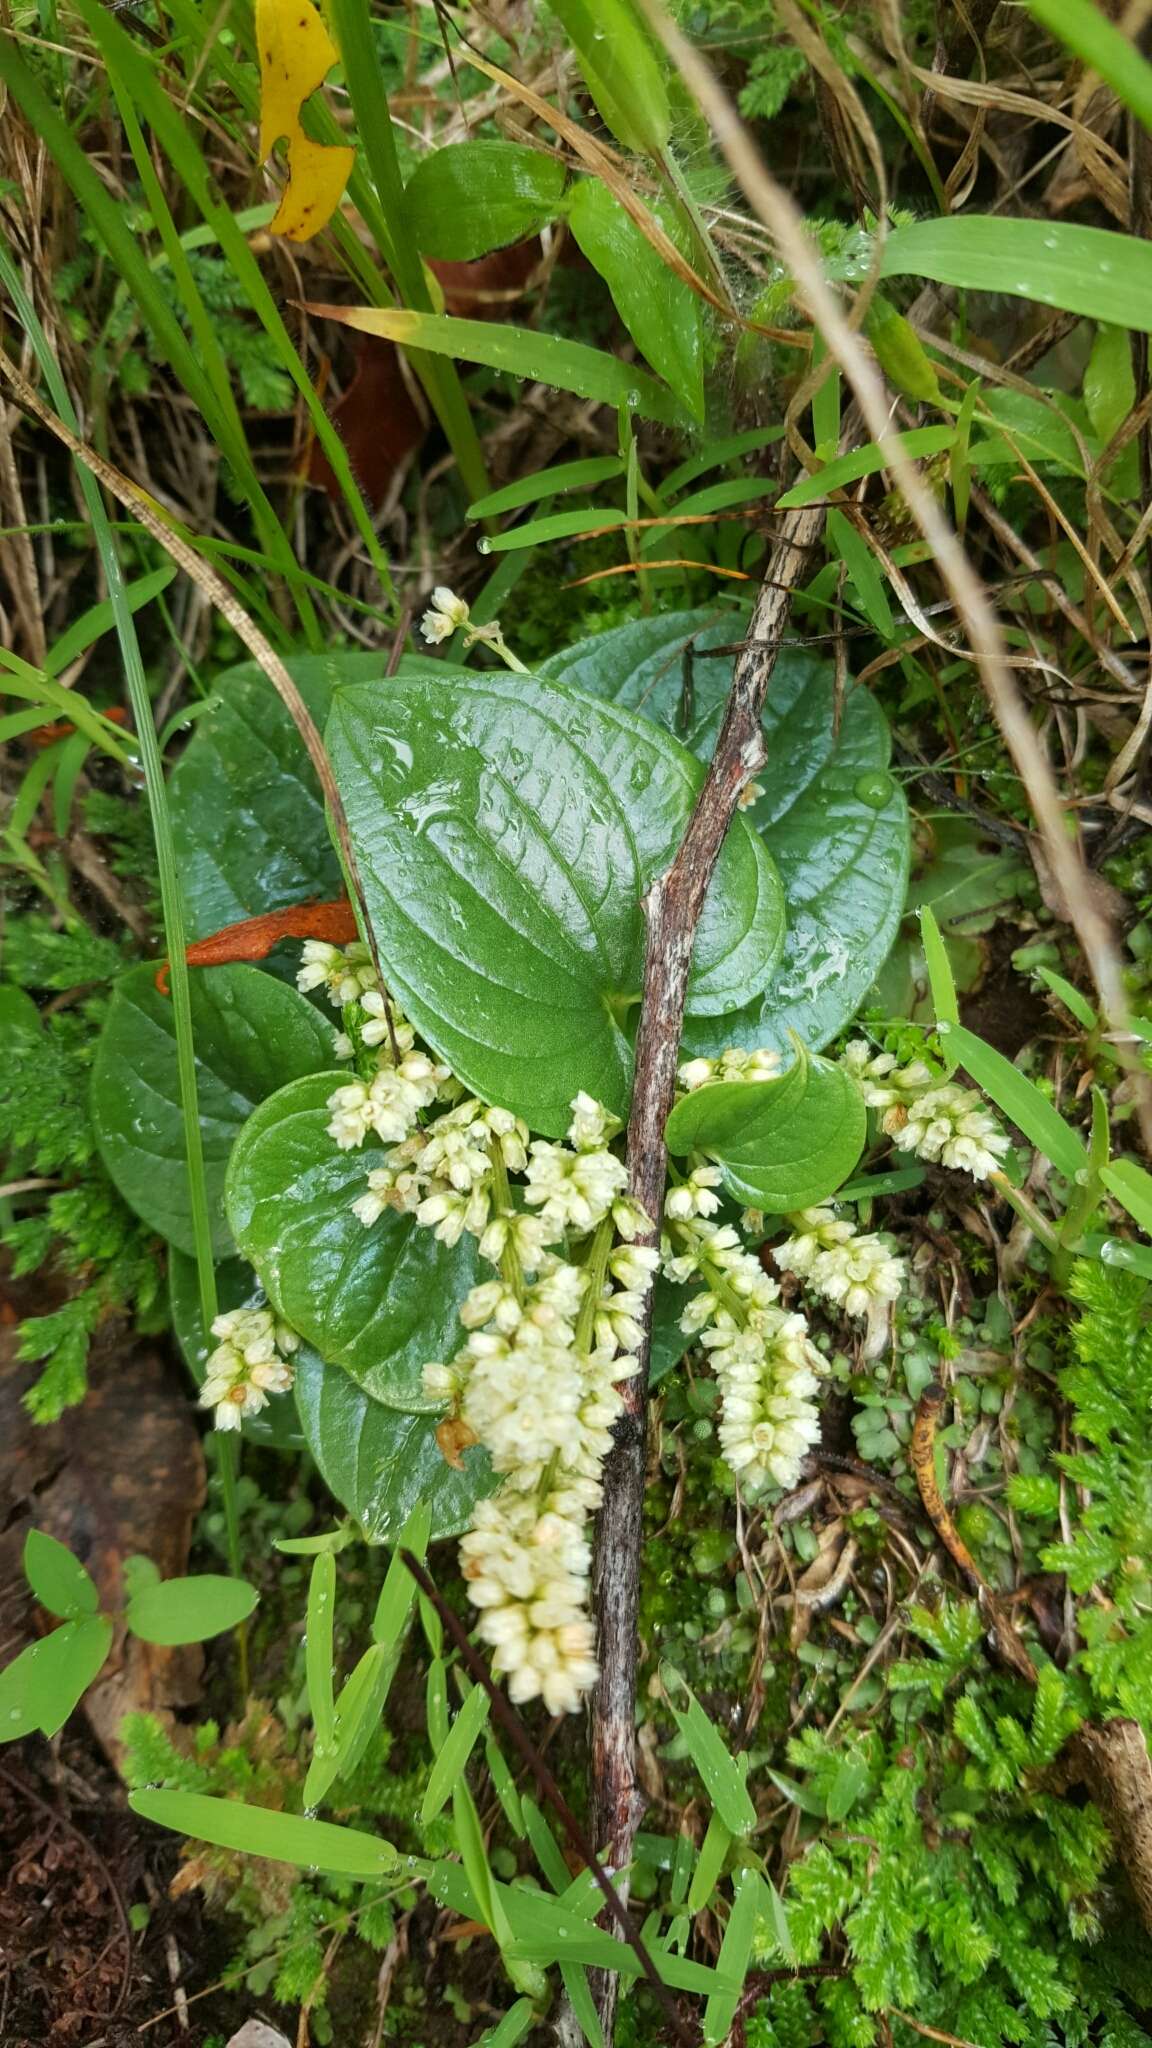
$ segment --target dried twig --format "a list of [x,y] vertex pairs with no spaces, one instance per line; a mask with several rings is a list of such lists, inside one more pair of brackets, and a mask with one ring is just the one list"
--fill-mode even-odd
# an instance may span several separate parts
[[[657,1239],[666,1177],[664,1127],[674,1100],[677,1061],[694,938],[709,883],[742,790],[766,758],[760,717],[796,587],[823,525],[820,506],[786,514],[771,555],[746,644],[735,662],[733,683],[713,758],[675,859],[645,897],[647,932],[642,1006],[637,1040],[635,1081],[627,1143],[631,1192],[654,1222],[649,1241]],[[617,1872],[629,1862],[643,1804],[635,1773],[634,1718],[645,1453],[647,1372],[651,1338],[650,1298],[638,1373],[623,1385],[624,1413],[617,1427],[617,1445],[605,1467],[604,1498],[598,1521],[594,1594],[601,1673],[593,1704],[592,1751],[592,1832],[596,1844]],[[615,1981],[604,1975],[598,1985],[601,2021],[609,2041],[615,2002]]]
[[[1119,949],[1076,845],[1067,837],[1064,808],[1051,766],[1012,671],[1002,631],[989,597],[927,480],[906,454],[892,426],[890,403],[882,380],[823,271],[821,260],[796,203],[768,169],[716,74],[657,0],[640,0],[642,11],[690,87],[751,206],[775,238],[781,259],[795,277],[798,293],[855,396],[863,418],[934,557],[941,579],[953,600],[993,713],[1029,798],[1053,876],[1084,953],[1111,1029],[1126,1029],[1128,1008]],[[1152,1152],[1152,1090],[1138,1086],[1137,1112],[1146,1148]]]
[[922,1391],[916,1411],[910,1449],[910,1460],[924,1507],[942,1543],[976,1591],[977,1602],[1000,1660],[1018,1676],[1033,1685],[1037,1682],[1037,1672],[1025,1646],[1001,1610],[996,1597],[961,1538],[937,1480],[935,1468],[935,1440],[940,1414],[946,1397],[942,1385],[933,1381]]

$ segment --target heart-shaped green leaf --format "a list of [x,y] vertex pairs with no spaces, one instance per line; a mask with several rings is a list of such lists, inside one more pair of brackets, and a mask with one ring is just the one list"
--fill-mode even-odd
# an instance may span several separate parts
[[366,1190],[368,1174],[387,1150],[373,1137],[360,1149],[342,1153],[328,1134],[328,1099],[348,1075],[322,1072],[289,1085],[258,1107],[237,1139],[227,1177],[226,1208],[235,1240],[255,1268],[276,1310],[328,1361],[339,1365],[374,1399],[422,1413],[437,1405],[423,1393],[422,1365],[451,1356],[461,1343],[457,1308],[476,1279],[476,1242],[467,1234],[451,1249],[410,1217],[388,1210],[369,1228],[353,1213],[352,1204]]
[[[400,675],[383,688],[352,686],[337,693],[326,733],[388,978],[418,1029],[475,1092],[512,1109],[549,1136],[565,1130],[572,1096],[583,1087],[622,1116],[631,1090],[631,1051],[621,1021],[639,1000],[643,954],[642,894],[678,847],[703,776],[699,765],[673,738],[626,711],[535,680],[440,670]],[[738,820],[721,856],[698,933],[688,1007],[707,1015],[723,1013],[764,987],[782,940],[782,908],[777,877],[756,836]]]
[[[169,803],[190,939],[201,938],[245,917],[313,899],[328,900],[341,894],[344,882],[328,831],[319,785],[293,722],[258,665],[245,662],[218,676],[214,701],[197,723],[169,781]],[[336,682],[369,680],[382,674],[381,658],[368,653],[343,651],[332,655],[291,657],[286,665],[314,719],[322,728]]]
[[[896,937],[904,904],[909,854],[907,809],[901,790],[887,772],[891,744],[884,715],[868,691],[849,685],[837,735],[833,665],[799,650],[784,648],[773,672],[764,719],[768,761],[756,776],[766,793],[746,815],[761,834],[784,885],[787,931],[783,952],[761,998],[737,1006],[714,1024],[690,1016],[683,1036],[689,1049],[710,1054],[732,1044],[787,1046],[789,1030],[813,1047],[826,1045],[855,1014]],[[641,710],[682,737],[702,761],[710,758],[731,679],[732,656],[709,657],[707,650],[740,641],[742,617],[701,610],[644,619],[584,641],[544,662],[541,673],[586,692]],[[684,657],[695,649],[690,671]]]
[[666,1142],[674,1156],[700,1151],[720,1165],[728,1192],[742,1204],[776,1214],[801,1209],[824,1200],[843,1182],[861,1154],[866,1134],[866,1111],[859,1086],[842,1067],[814,1056],[799,1053],[792,1066],[776,1079],[760,1082],[714,1082],[697,1089],[675,1105],[666,1125]]
[[375,1401],[340,1367],[326,1364],[310,1346],[303,1346],[296,1358],[295,1396],[305,1439],[324,1480],[335,1497],[357,1520],[370,1541],[394,1543],[413,1509],[423,1502],[431,1514],[431,1541],[459,1534],[468,1526],[475,1501],[492,1492],[497,1482],[484,1451],[479,1446],[464,1451],[461,1470],[448,1465],[435,1441],[435,1418],[405,1411]]
[[[155,988],[153,965],[144,963],[125,974],[116,984],[95,1056],[91,1095],[93,1122],[103,1162],[121,1195],[148,1226],[190,1255],[195,1249],[187,1176],[172,1002]],[[232,1143],[255,1105],[293,1078],[331,1065],[334,1034],[317,1010],[295,991],[251,966],[231,965],[198,971],[190,977],[200,1119],[214,1252],[229,1253],[233,1244],[222,1209],[224,1174]]]

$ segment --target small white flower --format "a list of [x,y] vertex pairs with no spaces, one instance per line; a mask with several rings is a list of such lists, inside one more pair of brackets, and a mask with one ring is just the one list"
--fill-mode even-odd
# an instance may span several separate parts
[[576,1153],[563,1146],[539,1140],[531,1145],[527,1164],[525,1201],[539,1209],[543,1221],[559,1233],[570,1228],[583,1234],[592,1230],[610,1211],[627,1184],[627,1171],[623,1163],[607,1150]]
[[[980,1180],[997,1170],[1002,1155],[1009,1149],[1009,1139],[984,1105],[978,1093],[949,1082],[928,1090],[907,1104],[907,1120],[892,1132],[897,1148],[914,1152],[920,1157],[967,1173]],[[896,1121],[898,1112],[890,1111],[884,1126]]]
[[837,1219],[830,1208],[813,1208],[789,1217],[796,1233],[772,1249],[776,1264],[804,1279],[807,1285],[852,1316],[866,1315],[875,1305],[897,1299],[904,1285],[905,1269],[903,1261],[894,1255],[879,1235],[858,1233],[849,1219]]
[[748,809],[765,794],[764,786],[753,780],[745,784],[737,799],[737,807],[741,810]]
[[523,1213],[504,1213],[493,1218],[481,1234],[479,1249],[482,1257],[494,1265],[499,1263],[506,1246],[512,1248],[522,1271],[527,1274],[538,1270],[551,1233],[539,1217]]
[[602,1151],[620,1128],[620,1122],[586,1092],[582,1090],[572,1101],[573,1118],[567,1134],[570,1143],[579,1152],[584,1153]]
[[678,1069],[677,1079],[681,1088],[688,1092],[692,1092],[711,1081],[715,1076],[716,1064],[714,1060],[703,1057],[696,1057],[682,1064]]
[[713,1191],[723,1183],[721,1169],[703,1164],[695,1167],[684,1183],[669,1190],[665,1200],[665,1214],[670,1220],[686,1221],[694,1217],[710,1217],[721,1207],[720,1197]]
[[470,611],[467,602],[458,596],[447,586],[436,586],[433,591],[430,605],[420,621],[420,632],[429,644],[438,644],[450,638],[455,631],[469,623]]
[[608,1271],[622,1286],[642,1296],[650,1289],[660,1263],[660,1255],[655,1248],[638,1246],[629,1244],[618,1248],[609,1255]]
[[293,1371],[283,1355],[299,1348],[299,1335],[267,1309],[241,1309],[218,1315],[212,1325],[212,1334],[222,1340],[206,1360],[206,1375],[200,1391],[199,1406],[214,1408],[214,1427],[219,1430],[239,1429],[243,1418],[260,1412],[267,1404],[268,1394],[287,1391],[293,1383]]

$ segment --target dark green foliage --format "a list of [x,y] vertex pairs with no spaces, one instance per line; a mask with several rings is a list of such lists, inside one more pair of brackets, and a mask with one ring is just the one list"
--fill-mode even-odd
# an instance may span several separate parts
[[[1086,1491],[1069,1540],[1049,1541],[1040,1557],[1047,1570],[1065,1573],[1073,1593],[1104,1595],[1078,1609],[1078,1624],[1083,1643],[1076,1666],[1086,1674],[1095,1702],[1107,1712],[1133,1714],[1148,1726],[1152,1683],[1152,1621],[1148,1617],[1149,1559],[1152,1554],[1152,1326],[1149,1316],[1150,1289],[1139,1277],[1082,1260],[1075,1269],[1070,1289],[1086,1310],[1073,1331],[1077,1361],[1059,1373],[1060,1389],[1072,1408],[1073,1431],[1084,1447],[1054,1458],[1070,1483]],[[1014,1480],[1010,1491],[1014,1504],[1026,1512],[1052,1510],[1051,1496]]]
[[[157,1244],[118,1196],[98,1159],[88,1110],[89,1071],[104,1003],[103,999],[46,1015],[37,1029],[9,1031],[0,1070],[0,1150],[11,1178],[49,1181],[47,1190],[29,1190],[25,1198],[40,1203],[5,1223],[0,1240],[11,1251],[13,1276],[18,1279],[40,1270],[54,1271],[74,1283],[56,1309],[26,1319],[20,1328],[19,1355],[23,1361],[44,1361],[44,1371],[25,1399],[36,1420],[50,1422],[84,1396],[90,1343],[105,1319],[116,1313],[130,1315],[141,1332],[154,1332],[165,1325],[163,1272]],[[91,934],[48,934],[29,919],[14,921],[12,933],[21,935],[20,964],[34,971],[34,985],[49,986],[55,955],[49,937],[83,946]]]

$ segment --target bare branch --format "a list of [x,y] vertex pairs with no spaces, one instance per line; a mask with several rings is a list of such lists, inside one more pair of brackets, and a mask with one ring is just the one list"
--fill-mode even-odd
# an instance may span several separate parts
[[[674,1100],[678,1052],[695,934],[711,878],[741,793],[765,759],[761,714],[797,585],[822,527],[824,511],[817,505],[786,514],[771,555],[746,642],[736,660],[733,682],[714,755],[676,857],[667,871],[654,881],[645,900],[647,927],[643,998],[637,1041],[635,1082],[627,1140],[631,1191],[654,1223],[649,1242],[657,1241],[667,1174],[663,1129]],[[614,1872],[628,1863],[643,1806],[635,1775],[634,1719],[643,1498],[646,1451],[646,1389],[651,1340],[651,1301],[649,1297],[639,1372],[623,1385],[624,1412],[617,1426],[617,1445],[605,1467],[604,1498],[598,1521],[594,1592],[601,1677],[592,1704],[592,1835]],[[616,1982],[604,1974],[597,1986],[602,2025],[610,2042]]]

